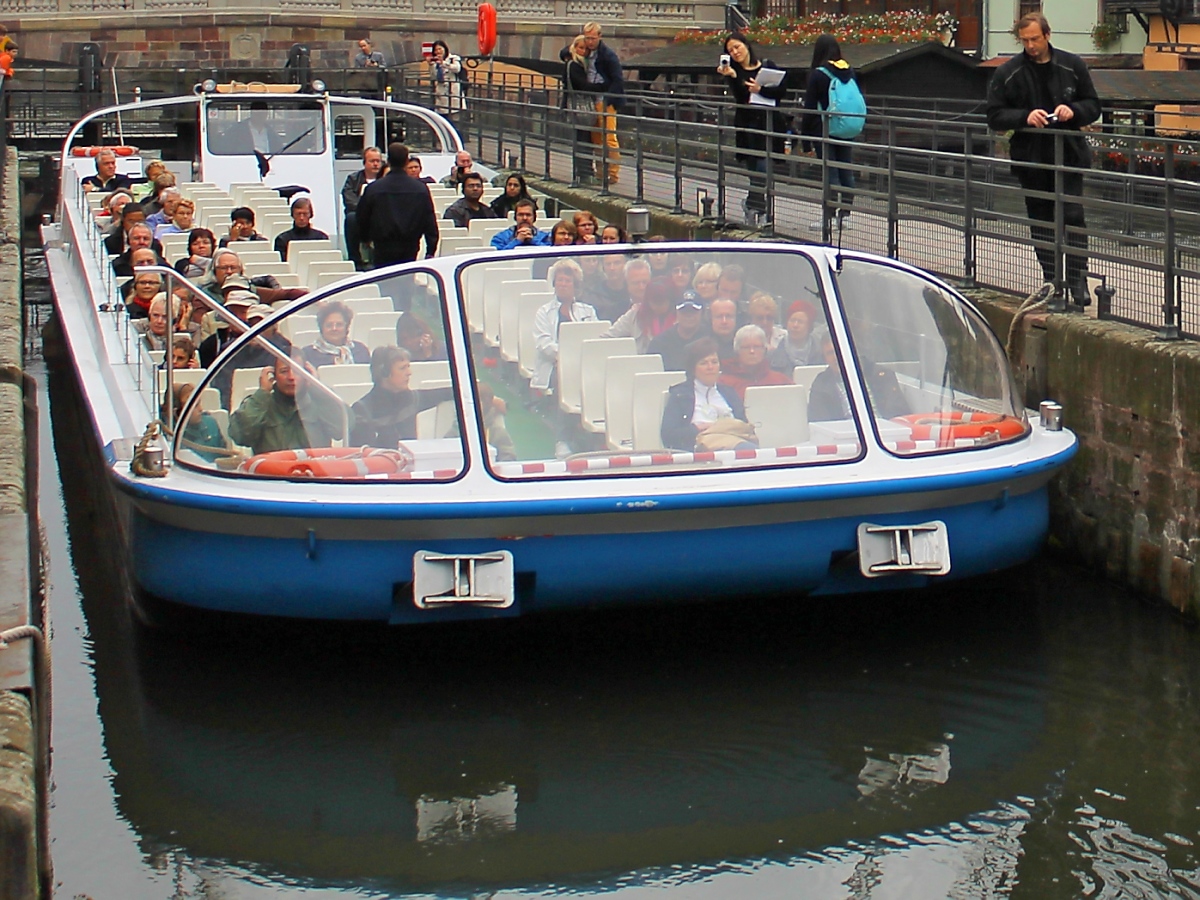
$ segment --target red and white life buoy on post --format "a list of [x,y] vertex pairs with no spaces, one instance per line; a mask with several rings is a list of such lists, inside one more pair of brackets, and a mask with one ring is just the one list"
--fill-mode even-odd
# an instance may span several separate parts
[[73,157],[94,157],[104,150],[109,150],[119,157],[126,157],[138,154],[138,148],[134,146],[116,145],[114,146],[77,146],[72,148],[71,153]]
[[495,48],[497,37],[497,13],[494,4],[485,2],[480,4],[478,8],[478,47],[481,56],[490,56]]

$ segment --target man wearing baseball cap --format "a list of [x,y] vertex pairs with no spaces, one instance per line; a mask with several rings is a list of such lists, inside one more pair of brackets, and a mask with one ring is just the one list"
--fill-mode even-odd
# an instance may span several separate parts
[[[199,353],[202,367],[208,368],[227,345],[236,339],[243,331],[232,327],[221,317],[216,318],[216,330],[200,344]],[[251,290],[234,287],[224,292],[224,307],[240,320],[245,323],[249,309],[260,304],[258,298]]]
[[697,338],[708,336],[709,332],[704,323],[704,306],[695,291],[686,290],[675,305],[675,325],[657,336],[649,345],[648,352],[660,355],[663,360],[664,370],[683,370],[686,365],[686,346]]

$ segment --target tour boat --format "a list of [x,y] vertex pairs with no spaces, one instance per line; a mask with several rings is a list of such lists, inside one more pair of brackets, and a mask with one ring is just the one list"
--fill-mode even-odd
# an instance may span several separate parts
[[[76,126],[64,146],[59,214],[43,232],[58,314],[114,498],[131,580],[142,597],[219,612],[404,624],[512,616],[549,610],[783,592],[798,596],[924,586],[1016,566],[1039,552],[1048,530],[1048,483],[1077,447],[1053,403],[1034,413],[1021,403],[1000,343],[972,302],[938,279],[896,260],[822,246],[713,242],[492,249],[489,238],[512,223],[477,219],[466,229],[443,229],[436,257],[361,273],[343,259],[341,184],[361,164],[357,156],[399,122],[435,177],[462,145],[450,122],[421,107],[308,92],[232,91],[208,83],[191,96],[97,111]],[[325,241],[293,242],[284,262],[264,243],[238,246],[246,274],[310,289],[249,328],[213,300],[211,318],[242,334],[205,370],[176,368],[171,354],[152,351],[127,314],[102,242],[96,195],[80,188],[95,162],[74,140],[92,119],[153,115],[193,104],[200,138],[194,158],[170,161],[203,226],[226,230],[231,208],[251,205],[266,236],[288,227],[286,197],[306,188]],[[781,327],[799,310],[809,322],[784,339],[797,359],[741,385],[744,431],[723,433],[737,404],[712,400],[719,391],[646,350],[645,337],[672,324],[675,303],[706,291],[691,278],[702,267],[739,285],[739,316],[755,292],[773,297]],[[575,301],[647,268],[671,307],[665,319],[596,321]],[[670,396],[683,397],[705,433],[683,446],[665,447],[664,411]],[[234,135],[256,111],[271,131],[274,153],[249,152]],[[425,343],[403,359],[397,326],[423,327]],[[181,382],[195,386],[178,415],[162,400]],[[144,155],[131,150],[118,164],[140,173]],[[163,247],[169,263],[186,254],[175,237]],[[431,185],[439,215],[453,193]],[[380,427],[379,402],[396,413]]]

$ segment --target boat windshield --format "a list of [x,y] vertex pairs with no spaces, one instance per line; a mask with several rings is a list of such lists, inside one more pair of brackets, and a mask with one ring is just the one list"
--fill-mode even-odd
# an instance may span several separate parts
[[[251,342],[216,364],[211,372],[195,376],[203,391],[199,402],[193,405],[176,446],[176,459],[186,465],[258,477],[368,481],[442,481],[460,476],[465,460],[455,378],[447,343],[445,290],[434,272],[416,272],[351,287],[289,313]],[[192,379],[191,372],[179,371],[178,377]]]
[[[879,437],[887,449],[903,456],[978,447],[1025,436],[1030,430],[1001,346],[980,315],[931,279],[878,261],[845,259],[838,277],[839,293]],[[816,396],[810,399],[810,414],[818,413]]]
[[237,100],[222,101],[210,100],[206,107],[206,129],[208,151],[217,155],[253,155],[256,151],[266,156],[285,155],[316,155],[324,153],[326,142],[325,110],[319,102],[282,100],[274,94],[270,103],[254,95],[239,95]]
[[830,313],[811,257],[775,249],[654,252],[653,245],[607,249],[565,248],[559,255],[523,256],[519,245],[503,256],[468,262],[460,271],[460,290],[466,301],[472,355],[485,360],[481,376],[494,394],[507,400],[507,416],[490,418],[485,404],[482,426],[498,452],[490,465],[498,478],[509,479],[712,472],[741,468],[818,464],[858,458],[863,448],[851,410],[840,406],[821,421],[807,413],[809,390],[845,381],[840,360],[820,350]]

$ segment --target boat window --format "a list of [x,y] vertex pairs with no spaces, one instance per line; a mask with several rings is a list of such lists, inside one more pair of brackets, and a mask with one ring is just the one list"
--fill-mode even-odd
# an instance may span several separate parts
[[841,403],[821,422],[809,414],[809,391],[844,397],[837,387],[845,381],[837,355],[826,359],[819,340],[829,316],[812,260],[801,252],[759,251],[714,252],[653,252],[651,244],[631,250],[626,244],[614,250],[573,248],[534,257],[515,247],[508,256],[465,263],[459,273],[474,357],[480,360],[480,428],[492,450],[492,470],[499,478],[606,477],[822,463],[857,458],[861,451],[859,432],[848,407]]
[[464,469],[461,420],[446,338],[445,294],[441,280],[433,272],[419,272],[347,287],[297,307],[262,331],[252,342],[222,356],[199,383],[206,402],[191,406],[175,457],[184,464],[247,476],[363,482],[450,481]]
[[846,259],[838,276],[839,291],[878,434],[888,450],[903,455],[972,448],[1024,436],[1029,429],[1001,346],[981,316],[943,287],[915,273],[886,264]]
[[267,156],[284,155],[318,155],[325,151],[326,131],[323,108],[317,102],[268,105],[267,100],[247,98],[236,102],[210,103],[207,107],[207,139],[209,152],[219,155],[253,155],[256,151]]

